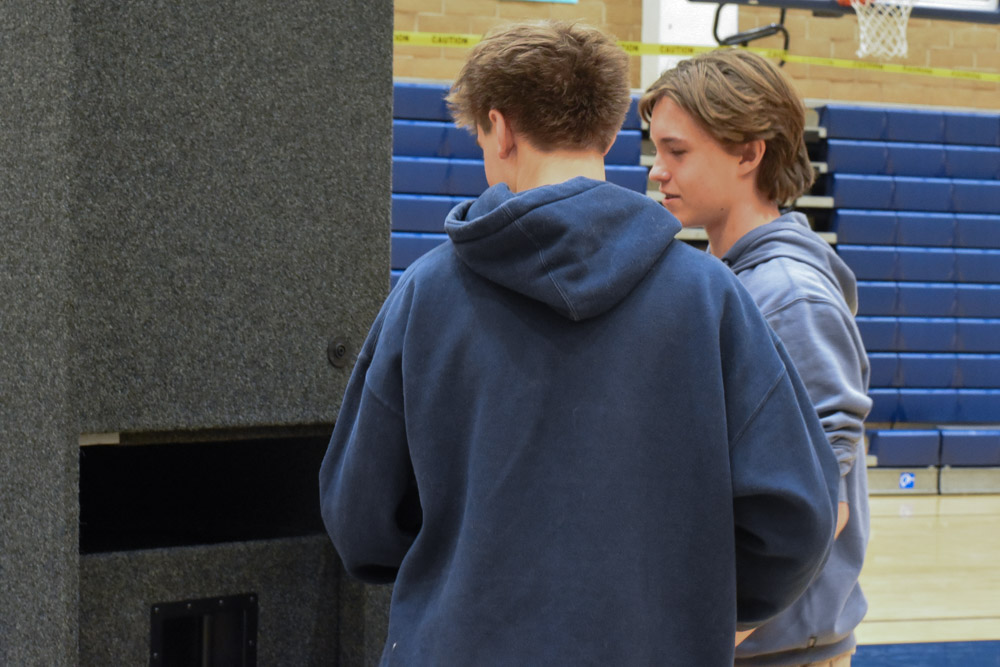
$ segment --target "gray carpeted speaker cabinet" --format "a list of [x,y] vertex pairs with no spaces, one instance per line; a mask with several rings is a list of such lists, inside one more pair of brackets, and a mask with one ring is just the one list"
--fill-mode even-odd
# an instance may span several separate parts
[[118,442],[118,448],[209,441],[221,434],[233,442],[330,432],[356,351],[388,290],[391,156],[392,4],[358,0],[4,0],[0,9],[0,389],[0,665],[149,665],[150,609],[155,603],[255,593],[258,606],[257,665],[368,664],[380,649],[388,593],[342,581],[340,565],[324,534],[80,553],[80,442]]

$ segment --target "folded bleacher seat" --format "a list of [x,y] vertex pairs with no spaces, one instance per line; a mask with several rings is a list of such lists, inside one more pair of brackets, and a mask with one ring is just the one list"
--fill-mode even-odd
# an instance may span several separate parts
[[898,358],[896,386],[900,388],[962,388],[961,377],[957,354],[905,353],[899,353]]
[[[831,217],[831,228],[837,235],[838,243],[842,244],[865,245],[894,245],[898,243],[897,236],[898,221],[896,211],[840,209],[835,211]],[[922,245],[950,245],[951,232],[946,234],[949,243],[941,244],[919,244]]]
[[449,121],[398,120],[393,120],[393,155],[416,157],[429,157],[475,159],[482,159],[482,153],[473,135],[463,128],[459,128]]
[[391,269],[404,270],[414,261],[424,254],[446,241],[448,237],[443,233],[439,234],[400,232],[391,234]]
[[903,352],[945,352],[960,351],[960,345],[958,320],[947,318],[934,318],[907,317],[898,319],[898,328],[896,350]]
[[951,247],[955,245],[957,226],[954,213],[898,212],[897,217],[898,230],[897,243],[906,246],[938,246]]
[[956,215],[956,237],[955,246],[963,247],[1000,248],[1000,215]]
[[947,282],[954,281],[958,278],[958,262],[955,249],[949,248],[922,247],[899,247],[896,251],[896,273],[899,281]]
[[889,141],[943,143],[945,135],[945,113],[937,110],[909,109],[894,108],[887,110],[886,137]]
[[467,198],[435,195],[392,194],[392,231],[427,232],[442,232],[445,219],[452,208]]
[[[984,389],[1000,389],[1000,354],[936,353],[911,353],[873,352],[868,355],[870,363],[870,384],[871,388]],[[1000,423],[1000,415],[996,417]]]
[[[981,388],[1000,389],[1000,354],[964,354],[958,356],[957,360],[962,386],[969,388]],[[1000,413],[996,417],[996,421],[1000,424]]]
[[850,245],[890,245],[935,247],[1000,248],[1000,215],[942,213],[928,212],[850,209],[843,208],[834,211],[831,220],[831,229],[837,233],[839,243]]
[[851,269],[858,280],[883,281],[897,280],[897,261],[898,251],[895,246],[856,246],[840,243],[836,248],[837,253]]
[[960,398],[958,390],[948,389],[899,389],[898,400],[898,413],[897,422],[906,422],[935,423],[964,421],[960,407]]
[[945,171],[944,176],[951,178],[960,178],[990,180],[1000,180],[1000,148],[979,146],[945,146]]
[[1000,181],[965,179],[927,178],[904,176],[885,176],[833,173],[829,177],[831,195],[837,208],[886,209],[901,211],[918,211],[996,214],[1000,209]]
[[869,431],[869,453],[875,455],[879,467],[934,466],[940,463],[941,434],[938,430],[882,430]]
[[943,178],[949,176],[946,161],[945,145],[941,144],[923,144],[904,142],[886,143],[887,153],[887,161],[884,173],[891,175],[902,176],[931,177]]
[[895,314],[899,316],[920,317],[955,317],[959,315],[959,305],[957,285],[950,283],[901,282],[897,284],[897,302]]
[[899,390],[894,388],[875,388],[869,390],[868,394],[872,401],[872,406],[865,423],[892,423],[898,421],[899,417]]
[[956,316],[961,317],[984,318],[1000,318],[1000,284],[956,284],[955,288],[957,307]]
[[915,389],[904,388],[898,390],[897,422],[946,423],[995,423],[1000,415],[1000,390],[990,389],[933,389],[929,388]]
[[952,179],[897,176],[892,178],[893,182],[893,194],[890,208],[897,210],[936,211],[942,212],[955,211],[953,200],[953,183]]
[[989,112],[971,112],[877,108],[844,104],[829,104],[819,109],[819,124],[827,129],[827,136],[833,138],[884,140],[972,145],[1000,147],[1000,114]]
[[869,382],[870,388],[898,388],[899,384],[897,375],[899,357],[897,353],[880,352],[876,353],[868,353],[870,368],[870,378]]
[[962,112],[947,112],[944,117],[945,121],[944,142],[950,144],[962,144],[1000,147],[1000,114],[994,113]]
[[960,213],[995,213],[1000,212],[1000,181],[989,181],[965,179],[954,179],[952,183],[953,193],[953,202],[951,210]]
[[829,104],[819,109],[819,124],[826,128],[828,138],[884,140],[886,136],[887,118],[887,109],[868,107],[859,107],[847,105]]
[[1000,466],[1000,430],[962,430],[942,429],[941,434],[941,461],[942,465],[961,466]]
[[827,143],[826,162],[830,173],[866,174],[871,175],[889,175],[893,173],[889,167],[889,144],[881,142],[841,139],[828,139]]
[[856,320],[866,350],[870,352],[875,351],[896,351],[898,344],[898,317],[857,316]]
[[[880,176],[831,173],[828,178],[830,195],[834,198],[835,208],[880,209],[893,209],[893,202],[895,182],[891,176]],[[909,209],[915,208],[910,205]]]
[[889,316],[900,315],[898,304],[898,283],[893,281],[880,282],[866,281],[859,281],[857,285],[858,295],[858,315],[879,316]]

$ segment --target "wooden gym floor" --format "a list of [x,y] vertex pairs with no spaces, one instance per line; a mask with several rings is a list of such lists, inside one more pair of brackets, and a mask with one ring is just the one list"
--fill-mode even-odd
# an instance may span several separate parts
[[[864,654],[864,645],[905,644],[935,642],[1000,641],[1000,495],[951,496],[947,495],[871,496],[871,539],[861,580],[869,605],[867,617],[857,631],[860,645],[859,657]],[[998,651],[998,661],[1000,665],[1000,644],[982,644]]]

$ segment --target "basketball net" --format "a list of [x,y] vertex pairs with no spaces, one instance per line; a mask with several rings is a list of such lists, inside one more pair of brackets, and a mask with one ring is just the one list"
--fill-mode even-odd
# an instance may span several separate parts
[[848,0],[857,15],[859,28],[859,47],[857,51],[857,57],[870,56],[888,58],[905,57],[907,53],[906,31],[909,17],[913,6],[913,0]]

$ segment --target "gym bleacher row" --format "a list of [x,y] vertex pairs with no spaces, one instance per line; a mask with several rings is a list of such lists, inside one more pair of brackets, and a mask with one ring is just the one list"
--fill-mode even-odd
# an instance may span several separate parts
[[[391,268],[392,285],[409,263],[446,240],[442,225],[446,215],[458,202],[478,196],[488,187],[483,166],[482,153],[471,133],[454,125],[444,101],[449,86],[441,84],[394,82],[393,137]],[[606,158],[606,176],[609,181],[639,192],[646,192],[647,169],[639,165],[642,136],[635,99],[624,124]]]
[[[886,492],[1000,492],[1000,115],[828,105],[819,109],[819,123],[826,133],[826,186],[835,206],[829,223],[837,238],[837,251],[857,275],[859,288],[859,325],[872,365],[871,390],[873,409],[868,421],[872,490]],[[487,187],[480,150],[471,134],[454,126],[443,100],[448,85],[400,82],[394,84],[394,115],[391,266],[393,284],[410,263],[445,240],[442,222],[457,202],[479,195]],[[623,128],[606,160],[608,180],[639,192],[647,192],[648,169],[640,164],[642,131],[634,100]]]
[[1000,114],[829,105],[819,110],[819,124],[825,128],[828,191],[835,201],[831,225],[837,236],[837,251],[858,276],[859,326],[871,362],[869,452],[877,467],[869,473],[873,489],[881,491],[964,492],[1000,491],[1000,182]]

